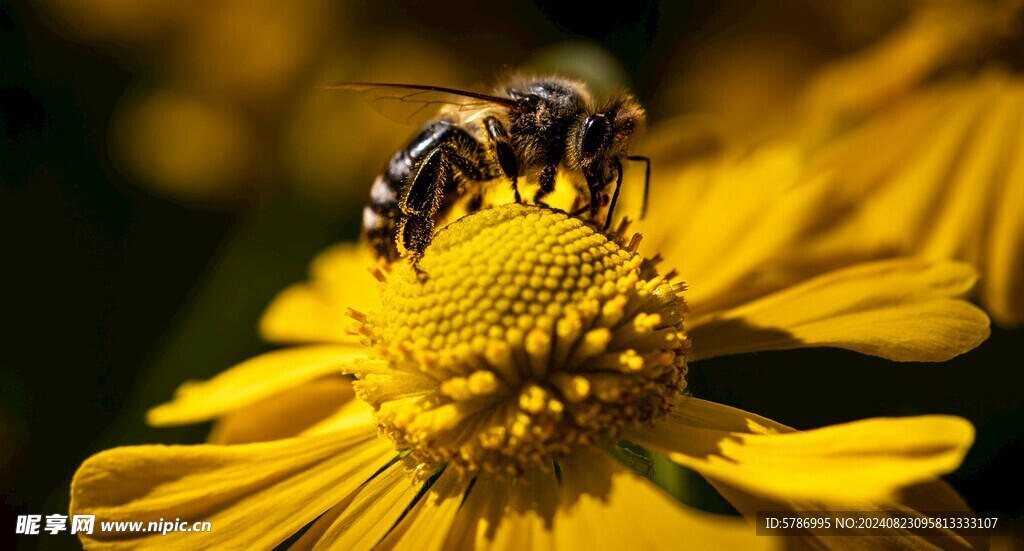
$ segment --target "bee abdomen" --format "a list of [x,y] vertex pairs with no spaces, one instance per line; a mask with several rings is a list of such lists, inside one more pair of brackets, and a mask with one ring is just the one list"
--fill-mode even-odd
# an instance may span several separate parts
[[362,220],[363,231],[369,243],[373,248],[378,257],[393,261],[399,258],[399,253],[395,244],[395,237],[397,233],[401,213],[399,203],[404,184],[412,170],[412,165],[404,151],[399,151],[392,158],[386,171],[376,178],[371,188],[369,202],[363,209]]
[[396,245],[397,234],[403,214],[400,206],[402,197],[415,171],[416,166],[441,144],[466,142],[475,145],[475,140],[464,130],[446,121],[432,121],[402,149],[395,153],[389,161],[385,171],[376,178],[371,188],[368,206],[364,207],[362,221],[363,233],[378,257],[393,261],[401,257]]

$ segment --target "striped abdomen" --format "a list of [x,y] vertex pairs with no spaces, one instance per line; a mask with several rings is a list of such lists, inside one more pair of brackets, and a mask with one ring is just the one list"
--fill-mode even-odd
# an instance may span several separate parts
[[[432,121],[403,148],[392,156],[384,172],[376,178],[371,188],[369,202],[363,211],[363,232],[378,257],[393,261],[401,258],[396,245],[396,236],[402,219],[401,200],[407,189],[419,163],[433,150],[439,146],[448,144],[459,150],[475,150],[480,147],[474,138],[464,130],[446,121]],[[436,215],[441,215],[455,199],[457,184],[454,178],[442,192],[450,200],[442,201]]]

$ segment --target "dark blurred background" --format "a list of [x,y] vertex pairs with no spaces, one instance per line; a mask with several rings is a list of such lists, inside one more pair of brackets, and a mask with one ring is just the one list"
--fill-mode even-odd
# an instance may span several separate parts
[[[568,62],[599,84],[621,80],[650,108],[652,122],[682,113],[726,107],[722,119],[741,128],[820,64],[867,45],[900,23],[907,6],[889,2],[783,2],[769,7],[752,1],[723,3],[638,1],[604,12],[573,2],[526,0],[500,4],[473,0],[450,2],[216,2],[199,5],[157,0],[57,0],[38,5],[0,5],[0,314],[0,547],[76,548],[77,543],[68,533],[14,538],[15,515],[66,513],[69,478],[84,457],[113,445],[158,442],[200,442],[207,428],[153,429],[143,425],[144,410],[167,399],[184,379],[206,378],[265,349],[254,330],[259,316],[276,291],[304,277],[308,261],[322,246],[358,236],[358,215],[373,175],[412,129],[392,124],[346,96],[315,91],[314,85],[345,80],[376,80],[474,87],[513,67],[557,68]],[[980,514],[1020,519],[1024,505],[1021,330],[997,330],[983,347],[945,364],[894,364],[843,352],[814,350],[717,359],[693,366],[690,387],[699,396],[754,411],[800,429],[872,416],[947,413],[968,417],[978,427],[978,442],[951,480]],[[722,95],[731,83],[748,89],[753,82],[758,94]],[[746,68],[746,85],[738,80],[736,64]]]

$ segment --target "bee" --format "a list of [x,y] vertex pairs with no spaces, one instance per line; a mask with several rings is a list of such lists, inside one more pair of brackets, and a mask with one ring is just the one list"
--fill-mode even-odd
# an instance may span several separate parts
[[[631,141],[644,124],[645,112],[633,95],[620,91],[598,105],[582,82],[553,76],[511,78],[492,95],[425,85],[366,83],[342,83],[323,88],[359,91],[378,112],[401,123],[423,123],[422,130],[391,157],[384,171],[374,180],[362,220],[363,234],[378,257],[391,261],[407,257],[415,267],[433,238],[435,221],[464,196],[470,213],[483,206],[484,182],[503,177],[508,181],[517,202],[523,202],[518,185],[520,178],[528,178],[539,186],[531,202],[545,206],[544,198],[554,190],[557,173],[562,170],[576,184],[585,205],[572,213],[596,219],[605,205],[604,230],[610,223],[622,182],[624,160],[646,162],[643,212],[646,206],[650,169],[649,159],[626,154]],[[606,191],[613,181],[616,185],[610,199]]]

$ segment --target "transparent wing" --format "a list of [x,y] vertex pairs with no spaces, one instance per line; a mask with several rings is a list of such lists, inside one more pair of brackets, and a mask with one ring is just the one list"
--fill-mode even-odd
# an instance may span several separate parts
[[322,89],[358,91],[375,110],[391,120],[405,124],[421,124],[436,115],[440,108],[449,106],[460,112],[470,112],[494,108],[506,108],[516,105],[515,99],[506,98],[434,86],[378,83],[341,83],[317,87]]

